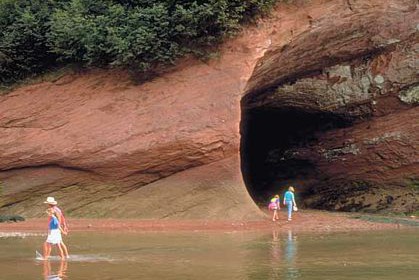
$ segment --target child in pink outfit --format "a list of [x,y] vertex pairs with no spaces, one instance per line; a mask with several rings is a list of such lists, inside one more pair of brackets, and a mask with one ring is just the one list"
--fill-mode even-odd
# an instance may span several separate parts
[[273,211],[273,214],[272,221],[275,221],[279,219],[278,211],[280,210],[280,198],[278,194],[276,194],[270,201],[269,205],[268,206],[269,210]]

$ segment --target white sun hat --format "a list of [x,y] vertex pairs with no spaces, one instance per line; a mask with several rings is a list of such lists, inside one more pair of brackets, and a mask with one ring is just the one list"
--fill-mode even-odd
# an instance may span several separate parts
[[46,201],[44,201],[44,203],[52,205],[57,205],[57,201],[53,198],[55,197],[47,197]]

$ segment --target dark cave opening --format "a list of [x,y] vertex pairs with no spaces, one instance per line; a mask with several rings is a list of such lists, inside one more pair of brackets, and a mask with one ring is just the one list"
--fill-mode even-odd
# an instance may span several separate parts
[[241,137],[241,165],[243,177],[248,191],[255,202],[260,205],[264,205],[271,195],[278,193],[282,196],[289,184],[295,186],[300,194],[309,189],[322,176],[313,162],[306,159],[299,159],[292,156],[294,149],[307,147],[318,141],[318,134],[328,130],[348,126],[348,120],[333,114],[321,112],[307,112],[300,109],[288,108],[270,108],[262,107],[247,109],[246,104],[242,104]]

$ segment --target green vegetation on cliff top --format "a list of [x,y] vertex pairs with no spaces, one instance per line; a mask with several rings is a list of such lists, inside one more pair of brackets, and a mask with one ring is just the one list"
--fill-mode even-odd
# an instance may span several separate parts
[[197,0],[193,1],[159,0],[0,0],[0,85],[11,84],[26,77],[42,73],[54,67],[74,63],[86,66],[119,66],[145,72],[157,66],[172,63],[178,58],[187,54],[202,54],[207,49],[217,44],[224,38],[239,30],[241,24],[250,20],[256,16],[269,10],[277,0]]

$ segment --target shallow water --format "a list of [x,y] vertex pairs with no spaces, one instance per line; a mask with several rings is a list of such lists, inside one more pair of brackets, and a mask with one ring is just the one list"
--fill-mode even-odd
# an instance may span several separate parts
[[177,233],[73,233],[65,239],[70,251],[71,258],[64,263],[57,259],[46,262],[35,260],[35,250],[40,251],[45,237],[38,235],[0,234],[0,279],[72,279],[201,279],[305,279],[310,280],[323,279],[401,279],[408,280],[419,279],[419,231],[383,231],[366,233],[304,234],[268,232],[251,232],[209,233],[199,232]]

